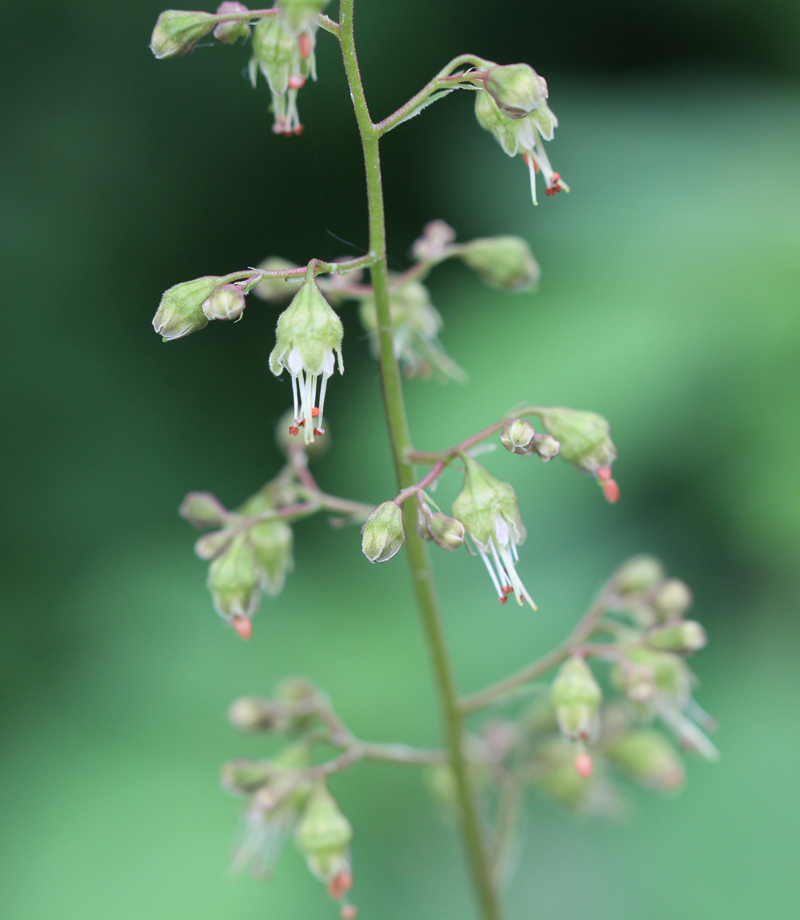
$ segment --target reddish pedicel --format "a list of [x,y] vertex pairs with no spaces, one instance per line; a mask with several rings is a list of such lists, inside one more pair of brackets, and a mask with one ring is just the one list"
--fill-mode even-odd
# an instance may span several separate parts
[[593,770],[592,756],[588,753],[582,753],[575,756],[574,760],[574,764],[577,771],[583,778],[587,779],[591,777]]
[[252,635],[252,622],[249,618],[237,617],[233,617],[233,626],[239,636],[245,640],[249,640]]

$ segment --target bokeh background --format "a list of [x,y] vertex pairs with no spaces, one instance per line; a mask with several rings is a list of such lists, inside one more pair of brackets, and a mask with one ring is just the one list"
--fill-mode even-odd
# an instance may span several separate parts
[[[249,89],[244,47],[202,47],[186,59],[156,63],[146,45],[160,6],[152,1],[3,4],[0,188],[3,229],[2,437],[4,533],[0,670],[2,701],[0,915],[9,920],[317,920],[336,912],[290,845],[272,885],[227,876],[227,859],[240,805],[217,789],[219,763],[266,749],[225,725],[225,708],[237,694],[268,693],[285,674],[303,673],[327,688],[347,721],[366,738],[436,744],[439,720],[402,561],[373,569],[360,556],[358,530],[331,531],[321,518],[297,526],[297,567],[282,596],[261,608],[251,643],[243,643],[214,615],[189,528],[175,514],[185,492],[206,488],[235,505],[279,469],[272,426],[289,401],[289,386],[267,372],[276,309],[254,301],[244,320],[164,346],[149,326],[161,292],[177,281],[252,265],[271,252],[296,260],[357,254],[367,242],[360,154],[335,41],[320,35],[319,82],[301,93],[302,138],[287,140],[271,135],[266,86]],[[800,11],[791,0],[509,1],[360,2],[356,20],[364,78],[376,116],[397,107],[450,57],[467,50],[504,62],[527,60],[546,76],[561,126],[548,150],[574,191],[531,207],[526,170],[474,124],[470,99],[457,93],[388,137],[384,146],[391,257],[400,268],[422,223],[439,216],[457,228],[460,238],[513,231],[529,239],[544,269],[538,294],[510,296],[483,288],[459,266],[445,266],[430,282],[446,324],[444,346],[472,375],[466,387],[411,382],[407,401],[417,445],[430,450],[457,441],[523,400],[599,410],[613,421],[622,501],[607,507],[593,484],[562,464],[526,464],[500,451],[487,463],[517,487],[530,534],[521,569],[541,612],[497,607],[479,562],[462,553],[437,557],[447,628],[463,689],[474,689],[521,665],[562,637],[610,570],[630,553],[653,551],[696,589],[696,614],[708,627],[711,645],[695,660],[701,703],[720,719],[720,764],[689,763],[689,786],[673,800],[634,794],[628,822],[614,826],[574,818],[538,801],[530,805],[527,840],[509,896],[510,918],[789,920],[798,911],[798,626],[800,303]],[[334,786],[355,827],[356,900],[365,919],[461,920],[474,916],[457,842],[429,805],[420,776],[398,767],[359,766]],[[316,473],[326,489],[373,502],[393,495],[376,371],[353,313],[345,313],[347,374],[328,391],[334,447]],[[454,473],[441,494],[455,494]]]

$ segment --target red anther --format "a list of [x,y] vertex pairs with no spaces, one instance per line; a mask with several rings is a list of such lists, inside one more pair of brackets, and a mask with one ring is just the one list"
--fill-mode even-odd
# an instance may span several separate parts
[[503,605],[507,602],[508,598],[508,596],[507,595],[503,595],[499,597],[499,601],[501,605]]
[[509,595],[513,593],[513,587],[509,586],[503,586],[502,590],[504,595],[508,596]]
[[340,913],[340,917],[344,920],[353,920],[357,917],[358,911],[356,907],[351,904],[342,906]]
[[298,49],[301,58],[306,59],[311,55],[311,40],[309,34],[306,32],[302,32],[298,38]]
[[617,502],[619,498],[620,492],[618,484],[613,479],[609,479],[602,483],[602,487],[604,495],[607,501],[612,504]]
[[289,137],[294,136],[294,131],[291,129],[286,129],[282,131],[283,136]]
[[249,640],[252,635],[252,622],[249,618],[241,617],[233,617],[233,625],[235,630],[240,637],[245,640]]
[[587,779],[591,777],[593,770],[593,764],[591,755],[585,752],[575,756],[574,760],[574,764],[577,771],[583,778]]
[[315,427],[313,432],[315,436],[321,437],[320,436],[324,435],[324,430],[317,427]]
[[597,468],[596,473],[598,480],[603,481],[607,481],[611,479],[612,475],[612,471],[610,466],[603,467]]
[[303,419],[298,422],[299,427],[305,427],[306,421],[307,420]]
[[313,407],[311,412],[311,416],[312,418],[316,418],[319,416],[320,412],[319,408],[315,407]]
[[339,901],[351,890],[353,882],[352,875],[349,869],[343,869],[330,879],[327,884],[327,890],[332,899]]
[[547,188],[546,190],[545,188],[545,195],[549,197],[553,196],[555,194],[555,190],[551,188]]
[[301,123],[300,125],[298,125],[294,128],[293,133],[295,136],[299,136],[303,133],[304,127]]
[[559,183],[560,179],[560,174],[556,173],[553,173],[552,180],[553,184],[556,185]]
[[299,435],[299,428],[296,426],[289,426],[288,430],[289,430],[290,435],[295,436]]
[[303,87],[306,81],[304,77],[294,75],[289,77],[288,84],[289,88],[295,89],[299,89]]

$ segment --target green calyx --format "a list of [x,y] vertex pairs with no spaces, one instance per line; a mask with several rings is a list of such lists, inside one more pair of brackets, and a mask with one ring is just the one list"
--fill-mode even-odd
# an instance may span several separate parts
[[459,247],[458,254],[465,264],[476,272],[486,284],[497,288],[520,291],[531,290],[537,285],[540,277],[540,269],[526,241],[516,236],[496,236],[498,237],[479,238]]
[[259,570],[253,545],[246,532],[237,534],[230,542],[226,550],[212,562],[209,570],[208,583],[218,613],[226,620],[237,618],[250,618],[257,608],[261,586],[261,575]]
[[259,69],[267,81],[273,96],[282,96],[287,91],[295,57],[297,41],[284,27],[280,18],[274,16],[259,20],[254,30],[252,39],[253,55],[249,64],[249,74],[252,85],[255,86],[257,73]]
[[651,730],[637,730],[625,734],[606,749],[606,756],[617,768],[632,780],[656,791],[670,791],[679,789],[685,781],[685,772],[680,757],[668,740],[659,732]]
[[341,320],[326,301],[314,280],[307,278],[287,309],[279,317],[276,332],[277,338],[276,345],[270,356],[270,369],[278,377],[286,366],[293,373],[301,368],[311,374],[318,375],[324,372],[328,375],[333,372],[333,351],[337,356],[341,373],[343,369],[341,350],[343,331]]
[[280,518],[271,518],[256,524],[249,529],[249,533],[257,564],[262,576],[262,586],[266,594],[275,596],[281,592],[284,586],[287,574],[293,567],[293,535],[292,528]]
[[368,517],[362,528],[362,551],[369,561],[376,564],[388,561],[399,551],[405,541],[405,535],[402,518],[402,511],[399,505],[394,501],[387,501],[379,505]]
[[295,835],[296,844],[305,857],[312,873],[323,881],[328,881],[347,866],[352,835],[352,827],[325,785],[324,781],[320,780],[313,787],[301,819],[296,828]]
[[522,543],[525,537],[525,529],[521,519],[516,493],[510,484],[502,482],[492,475],[485,467],[467,455],[464,455],[465,477],[462,490],[454,502],[452,509],[454,517],[462,522],[470,536],[479,544],[485,547],[492,539],[496,539],[498,518],[502,519],[508,526],[515,543]]
[[559,121],[542,98],[539,108],[522,117],[513,118],[505,114],[488,91],[479,90],[476,94],[475,113],[479,125],[485,130],[490,131],[506,153],[510,156],[515,156],[518,152],[531,151],[536,147],[537,133],[545,140],[552,140]]
[[159,16],[152,35],[150,47],[152,52],[157,59],[172,58],[189,54],[201,39],[210,34],[217,24],[216,17],[212,14],[201,12],[174,10],[167,10]]
[[533,69],[528,64],[499,65],[490,68],[485,76],[484,84],[487,91],[504,114],[513,119],[522,118],[539,109],[547,94],[546,86]]
[[560,456],[564,459],[588,473],[595,476],[598,469],[610,466],[616,458],[616,449],[610,437],[610,427],[606,419],[594,412],[575,410],[563,407],[555,407],[542,410],[541,417],[544,427],[561,445]]
[[316,28],[317,18],[331,0],[278,0],[277,4],[281,11],[281,18],[286,27],[295,35],[305,29]]
[[562,665],[552,686],[551,697],[561,732],[567,739],[575,741],[585,741],[595,734],[599,710],[602,699],[602,692],[589,667],[581,656],[573,656]]

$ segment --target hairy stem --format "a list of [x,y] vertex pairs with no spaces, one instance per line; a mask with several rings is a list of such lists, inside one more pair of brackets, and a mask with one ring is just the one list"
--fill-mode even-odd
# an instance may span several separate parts
[[[415,594],[434,671],[442,717],[447,751],[456,782],[460,811],[461,830],[473,884],[484,920],[501,920],[501,910],[486,851],[475,798],[464,755],[464,724],[441,622],[431,566],[426,547],[416,532],[416,508],[409,502],[404,508],[407,553],[412,573]],[[398,487],[401,491],[415,484],[415,472],[406,455],[411,443],[404,406],[400,370],[394,354],[389,295],[384,212],[379,150],[379,131],[371,121],[359,70],[354,39],[353,8],[355,0],[341,0],[339,37],[348,81],[362,142],[366,170],[370,239],[370,249],[376,259],[370,270],[377,310],[381,375],[386,418],[392,447]]]

